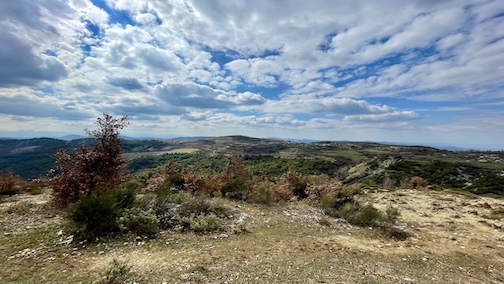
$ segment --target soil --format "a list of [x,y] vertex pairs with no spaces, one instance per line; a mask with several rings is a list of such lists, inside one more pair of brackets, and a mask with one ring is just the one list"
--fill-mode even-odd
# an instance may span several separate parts
[[408,238],[392,238],[378,228],[351,226],[343,220],[326,217],[322,211],[303,202],[293,202],[264,206],[226,200],[219,201],[232,209],[234,222],[244,222],[249,232],[237,234],[229,231],[204,235],[164,232],[152,240],[134,236],[102,241],[93,244],[72,242],[71,236],[65,233],[64,213],[49,207],[50,190],[46,189],[42,195],[25,194],[1,198],[0,203],[0,259],[2,283],[28,283],[35,280],[39,283],[103,283],[113,260],[123,261],[129,268],[126,283],[504,283],[504,219],[496,213],[504,207],[503,199],[452,191],[397,190],[369,192],[360,197],[363,202],[370,202],[383,211],[391,205],[401,213],[394,228],[408,234]]

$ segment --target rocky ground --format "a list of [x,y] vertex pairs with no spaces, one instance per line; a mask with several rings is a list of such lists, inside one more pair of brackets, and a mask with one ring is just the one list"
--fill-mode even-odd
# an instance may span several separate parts
[[224,204],[232,208],[235,222],[243,222],[250,232],[235,234],[231,231],[202,235],[163,232],[157,239],[149,240],[133,236],[91,244],[70,242],[71,238],[65,234],[62,213],[45,205],[51,193],[47,189],[44,194],[3,197],[0,201],[0,277],[2,283],[98,283],[103,282],[115,259],[128,266],[127,283],[426,283],[504,283],[504,199],[487,197],[452,191],[424,191],[406,190],[370,192],[360,198],[370,202],[382,210],[392,205],[401,211],[396,227],[410,234],[407,239],[395,239],[372,227],[363,228],[352,226],[341,220],[327,217],[318,209],[301,202],[265,206],[222,200]]

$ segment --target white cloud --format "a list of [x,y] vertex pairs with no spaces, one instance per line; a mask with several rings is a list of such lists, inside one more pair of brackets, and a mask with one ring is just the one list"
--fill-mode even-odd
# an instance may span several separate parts
[[393,112],[378,114],[355,115],[351,115],[345,116],[344,121],[353,121],[376,122],[400,121],[416,119],[420,118],[419,114],[412,111],[393,111]]
[[[345,1],[290,1],[288,5],[281,1],[185,1],[107,0],[108,9],[97,8],[91,1],[42,0],[34,2],[20,0],[0,2],[0,98],[4,103],[0,108],[0,116],[33,117],[57,111],[53,116],[68,120],[73,112],[77,118],[107,111],[114,113],[130,113],[157,131],[163,127],[204,131],[204,127],[218,128],[219,123],[240,131],[283,129],[308,129],[321,137],[331,128],[374,127],[385,132],[390,125],[418,128],[432,122],[425,118],[433,111],[440,115],[438,103],[443,102],[448,110],[465,109],[470,103],[472,112],[487,110],[493,106],[474,106],[475,101],[494,103],[503,98],[504,56],[504,5],[498,0],[422,1],[385,0],[380,2],[367,0]],[[16,101],[41,105],[39,110],[29,107],[23,110]],[[490,121],[498,121],[503,115],[493,111]],[[447,111],[461,116],[452,119],[462,121],[462,112]],[[474,121],[486,122],[482,117],[473,116]],[[421,111],[416,111],[415,103],[422,104]],[[116,13],[107,14],[110,9],[116,9]]]

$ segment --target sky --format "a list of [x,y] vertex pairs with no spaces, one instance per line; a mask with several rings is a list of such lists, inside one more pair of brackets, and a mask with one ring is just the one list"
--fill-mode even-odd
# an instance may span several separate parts
[[504,149],[504,0],[351,0],[222,0],[194,1],[172,0],[17,0],[0,2],[0,137],[55,137],[71,134],[84,134],[83,128],[93,128],[93,122],[104,113],[116,116],[128,115],[132,125],[122,131],[124,135],[138,137],[204,136],[239,135],[319,140],[382,141],[423,145],[431,144],[487,149]]

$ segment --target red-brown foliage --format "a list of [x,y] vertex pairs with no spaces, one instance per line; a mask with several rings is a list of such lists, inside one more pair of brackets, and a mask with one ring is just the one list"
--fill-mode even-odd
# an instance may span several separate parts
[[418,189],[426,187],[428,184],[428,182],[424,179],[421,177],[415,176],[410,179],[409,184],[410,188],[414,189]]
[[57,203],[62,207],[75,202],[88,195],[99,195],[107,190],[114,189],[123,182],[126,175],[124,169],[125,161],[122,157],[121,141],[119,135],[119,131],[128,125],[127,116],[117,119],[105,113],[103,118],[98,118],[96,123],[99,128],[93,131],[85,130],[88,135],[93,135],[97,143],[92,146],[82,146],[71,155],[61,148],[56,154],[56,164],[57,174],[53,179],[52,184]]
[[7,194],[7,195],[16,193],[16,191],[15,187],[21,182],[21,178],[19,176],[12,172],[7,172],[3,173],[0,173],[0,194]]

